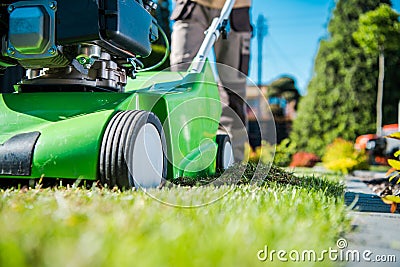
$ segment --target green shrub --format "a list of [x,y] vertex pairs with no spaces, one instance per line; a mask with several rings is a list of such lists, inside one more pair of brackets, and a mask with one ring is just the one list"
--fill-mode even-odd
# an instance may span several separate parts
[[357,151],[354,147],[353,143],[340,138],[334,140],[334,142],[326,147],[326,151],[322,159],[324,166],[328,169],[335,171],[341,172],[346,174],[356,169],[368,169],[367,157],[364,151]]
[[280,144],[276,146],[275,156],[274,159],[274,164],[281,167],[285,167],[289,166],[292,160],[292,156],[297,152],[296,149],[296,143],[287,138],[283,140],[282,140]]
[[262,140],[261,146],[257,147],[254,152],[248,143],[245,144],[245,152],[244,159],[251,163],[256,163],[260,162],[266,164],[270,163],[272,160],[273,153],[274,149],[274,146],[269,144],[269,143],[264,140]]
[[296,144],[292,141],[287,138],[283,140],[279,145],[272,145],[267,142],[263,139],[261,146],[257,147],[255,151],[252,151],[249,144],[245,144],[245,154],[244,158],[253,163],[261,162],[265,164],[272,162],[272,156],[274,156],[273,161],[274,165],[281,167],[285,167],[289,166],[292,160],[292,156],[296,153]]

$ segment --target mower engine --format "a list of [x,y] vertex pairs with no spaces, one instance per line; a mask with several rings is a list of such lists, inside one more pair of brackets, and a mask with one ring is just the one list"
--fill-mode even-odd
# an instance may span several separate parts
[[20,65],[27,70],[27,75],[20,84],[20,91],[75,91],[79,90],[88,91],[100,90],[123,91],[127,81],[127,77],[134,77],[138,56],[145,57],[151,53],[151,43],[158,38],[158,31],[156,23],[150,13],[155,6],[152,1],[132,0],[62,0],[52,1],[48,0],[14,1],[3,1],[0,5],[0,33],[1,41],[0,68],[16,65]]

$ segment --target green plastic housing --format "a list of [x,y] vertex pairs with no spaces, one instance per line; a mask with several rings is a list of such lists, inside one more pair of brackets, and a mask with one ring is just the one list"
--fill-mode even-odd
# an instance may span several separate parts
[[98,176],[99,151],[104,131],[108,122],[117,111],[124,110],[145,110],[154,112],[161,120],[166,135],[168,160],[168,178],[172,179],[183,176],[195,177],[215,173],[215,162],[217,147],[215,140],[221,114],[221,106],[219,100],[218,88],[215,82],[211,69],[207,66],[201,74],[192,74],[172,72],[154,73],[141,73],[136,80],[129,81],[125,93],[116,93],[72,92],[24,93],[4,94],[0,95],[0,144],[4,143],[12,137],[22,133],[37,131],[41,133],[34,149],[31,176],[14,176],[0,175],[0,178],[16,178],[35,179],[43,177],[50,178],[63,178],[96,180]]

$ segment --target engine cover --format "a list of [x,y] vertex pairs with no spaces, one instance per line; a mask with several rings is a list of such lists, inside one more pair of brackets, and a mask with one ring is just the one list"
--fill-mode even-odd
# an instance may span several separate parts
[[[2,53],[0,66],[6,66],[15,60],[25,68],[55,68],[66,67],[76,56],[72,47],[77,47],[83,44],[97,45],[116,58],[130,58],[137,55],[142,56],[148,56],[151,52],[151,42],[157,34],[151,14],[143,7],[142,1],[128,0],[60,0],[56,1],[42,0],[31,0],[29,1],[13,1],[0,7],[0,33],[2,37],[1,47]],[[4,56],[11,60],[3,60]],[[6,25],[6,30],[1,24]]]
[[43,58],[55,56],[57,48],[55,46],[55,12],[57,7],[55,3],[46,1],[25,1],[21,2],[18,2],[8,7],[9,15],[9,30],[7,46],[7,52],[8,56],[19,59],[30,58]]
[[21,65],[27,68],[58,67],[63,67],[67,66],[69,62],[60,52],[56,45],[55,16],[58,4],[54,1],[41,1],[20,1],[9,5],[7,9],[9,13],[9,24],[8,37],[4,53],[6,56],[19,61]]
[[122,51],[127,51],[134,55],[147,56],[151,53],[151,37],[154,33],[152,25],[152,17],[137,0],[58,0],[57,25],[57,40],[60,45],[67,45],[81,43],[94,43],[122,57],[131,57]]

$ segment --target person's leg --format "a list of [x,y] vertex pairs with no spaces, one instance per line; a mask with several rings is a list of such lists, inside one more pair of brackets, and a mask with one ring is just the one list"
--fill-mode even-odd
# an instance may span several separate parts
[[[251,27],[249,25],[248,9],[238,9],[232,13],[233,20],[230,22],[237,26],[231,32],[228,40],[219,40],[215,46],[215,50],[217,62],[225,64],[233,68],[218,68],[222,86],[220,86],[220,96],[223,108],[221,123],[230,136],[234,150],[235,161],[242,161],[244,156],[244,143],[247,139],[246,122],[246,113],[244,104],[246,83],[246,76],[248,71],[250,32]],[[211,23],[213,18],[219,16],[220,10],[208,8],[192,3],[183,2],[174,9],[171,19],[176,20],[173,26],[170,61],[171,63],[171,70],[176,71],[186,70],[198,51],[204,38],[204,31],[208,28]],[[234,14],[239,10],[239,15],[245,14],[244,23],[247,30],[243,32],[243,18]],[[248,21],[246,25],[246,18]]]
[[222,113],[221,122],[222,126],[227,130],[230,136],[234,150],[235,161],[242,161],[244,157],[244,142],[248,140],[246,127],[247,121],[247,116],[245,107],[246,89],[246,83],[249,66],[251,28],[249,18],[249,12],[248,8],[232,10],[231,19],[232,29],[227,40],[222,40],[218,41],[215,47],[216,59],[219,64],[218,69],[221,82],[228,96],[229,102],[229,106],[225,106]]
[[170,62],[172,71],[181,71],[186,70],[198,51],[204,38],[204,32],[210,25],[213,17],[218,15],[220,11],[213,9],[207,8],[191,1],[178,1],[176,6],[172,14],[171,19],[175,20],[171,37],[171,49]]

